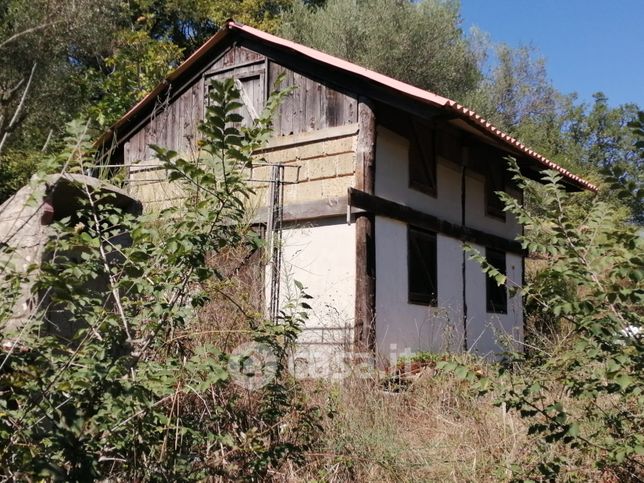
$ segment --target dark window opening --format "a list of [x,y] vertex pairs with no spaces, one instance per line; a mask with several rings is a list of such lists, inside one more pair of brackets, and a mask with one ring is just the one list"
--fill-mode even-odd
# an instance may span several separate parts
[[[494,278],[487,274],[486,281],[486,289],[487,313],[494,313],[507,314],[507,289],[505,284],[499,286]],[[486,258],[489,264],[502,274],[506,276],[506,256],[505,252],[491,248],[486,248]]]
[[437,305],[437,249],[436,234],[412,227],[408,227],[408,301],[411,303],[435,306]]
[[414,189],[434,197],[436,196],[437,189],[436,184],[436,164],[434,131],[430,128],[412,120],[411,125],[411,133],[409,151],[409,186]]
[[496,192],[505,191],[505,183],[506,179],[505,172],[506,171],[503,163],[499,161],[494,161],[490,160],[487,165],[485,183],[486,210],[486,214],[505,221],[506,217],[504,210],[505,205]]

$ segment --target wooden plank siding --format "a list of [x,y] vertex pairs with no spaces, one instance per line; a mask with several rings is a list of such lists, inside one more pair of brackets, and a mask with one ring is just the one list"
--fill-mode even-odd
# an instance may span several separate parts
[[250,84],[250,95],[255,105],[262,107],[269,93],[264,86],[268,85],[269,91],[273,90],[276,81],[281,73],[286,73],[280,88],[295,87],[294,91],[281,106],[274,121],[275,136],[283,136],[357,123],[357,100],[355,96],[341,93],[311,79],[287,69],[257,53],[241,47],[232,47],[216,60],[203,73],[194,83],[176,97],[172,93],[156,105],[153,114],[144,126],[138,129],[126,143],[128,146],[126,164],[139,160],[149,159],[149,151],[145,146],[155,143],[180,152],[185,151],[198,135],[197,125],[203,118],[207,92],[207,83],[209,79],[222,79],[232,76],[239,78],[261,76],[264,81]]
[[277,63],[270,61],[268,65],[269,70],[268,81],[271,91],[280,75],[284,75],[280,88],[295,87],[293,94],[281,105],[275,120],[275,135],[283,136],[357,123],[357,100],[355,96],[341,93],[329,87],[288,69]]
[[[175,151],[188,158],[196,151],[195,145],[200,136],[198,126],[203,119],[208,95],[208,87],[211,82],[231,77],[238,79],[244,91],[244,98],[251,106],[240,110],[245,123],[251,123],[252,113],[260,114],[280,74],[284,75],[280,88],[294,87],[292,94],[286,97],[275,116],[273,141],[258,157],[269,163],[285,163],[301,169],[287,169],[286,176],[290,183],[285,190],[285,203],[299,203],[344,196],[348,187],[353,186],[355,139],[357,131],[357,97],[340,92],[284,67],[261,54],[240,46],[231,46],[206,65],[200,75],[194,77],[191,85],[182,86],[181,92],[169,92],[159,98],[151,115],[124,143],[124,162],[129,168],[128,193],[141,199],[147,211],[164,207],[181,197],[181,191],[164,181],[166,174],[164,170],[149,167],[156,162],[149,144],[156,144]],[[252,203],[254,207],[263,207],[269,171],[260,167],[251,172],[249,177],[260,181],[251,183],[258,189]]]

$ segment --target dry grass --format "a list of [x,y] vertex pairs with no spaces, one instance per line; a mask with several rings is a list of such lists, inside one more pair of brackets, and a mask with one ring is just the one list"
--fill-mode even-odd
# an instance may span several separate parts
[[[506,481],[529,474],[537,479],[536,464],[558,455],[565,455],[570,463],[560,481],[616,482],[625,481],[609,470],[598,471],[592,455],[560,445],[541,446],[535,437],[528,434],[528,424],[515,413],[509,413],[495,403],[500,394],[493,392],[481,396],[470,383],[451,374],[429,368],[401,386],[389,387],[383,377],[369,379],[350,377],[339,383],[323,381],[304,381],[291,387],[291,396],[302,401],[301,407],[293,409],[293,425],[301,424],[301,415],[318,410],[322,417],[316,444],[304,456],[304,461],[289,460],[282,468],[269,470],[268,480],[289,482],[367,482],[468,481],[477,482]],[[210,342],[228,352],[241,343],[248,341],[251,325],[261,318],[263,290],[260,256],[240,247],[220,255],[211,261],[224,273],[224,282],[214,282],[210,289],[212,300],[201,310],[198,322],[190,328],[190,338],[196,343]],[[552,331],[530,339],[533,351],[565,345],[570,332],[558,325]],[[489,374],[497,387],[508,383],[493,367],[471,356],[453,355],[461,362]],[[557,397],[573,411],[575,403],[558,391]],[[255,399],[251,397],[243,413],[254,414]],[[285,418],[282,422],[280,433],[289,433]],[[518,377],[530,378],[529,373],[516,373]],[[304,431],[307,440],[315,431]],[[294,442],[302,437],[294,435]]]
[[[320,442],[317,448],[306,456],[306,464],[298,468],[289,468],[274,477],[283,481],[367,482],[468,481],[508,481],[517,476],[512,467],[529,472],[543,457],[543,449],[527,432],[527,425],[515,414],[506,412],[494,403],[496,396],[493,392],[481,397],[467,382],[452,375],[427,369],[398,392],[386,391],[378,380],[348,379],[339,385],[312,383],[308,390],[316,394],[317,402],[325,414]],[[591,457],[556,445],[550,452],[567,452],[578,464],[568,469],[561,481],[617,481],[612,473],[597,471]]]
[[424,372],[401,392],[385,391],[371,380],[351,380],[340,386],[326,388],[327,398],[324,402],[331,415],[324,421],[324,443],[319,453],[310,455],[311,462],[302,473],[294,476],[302,480],[313,478],[330,481],[497,481],[510,475],[501,468],[519,460],[526,444],[525,429],[520,423],[493,405],[492,397],[477,398],[466,383],[443,374],[439,375]]
[[197,320],[193,321],[181,336],[190,338],[193,343],[211,343],[224,352],[229,353],[241,344],[252,340],[252,330],[263,318],[264,289],[261,258],[263,250],[241,245],[227,249],[211,258],[208,263],[219,271],[222,280],[210,280],[205,287],[210,299],[199,311]]

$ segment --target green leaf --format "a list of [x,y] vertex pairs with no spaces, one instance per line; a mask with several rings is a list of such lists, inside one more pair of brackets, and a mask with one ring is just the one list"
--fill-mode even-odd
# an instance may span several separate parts
[[634,380],[631,376],[624,374],[622,374],[615,377],[615,381],[620,387],[622,391],[623,391],[633,384]]
[[467,367],[463,366],[458,366],[454,371],[454,373],[457,377],[461,379],[465,379],[467,376],[469,372]]
[[579,424],[575,422],[575,423],[570,424],[565,434],[571,437],[577,437],[579,434]]

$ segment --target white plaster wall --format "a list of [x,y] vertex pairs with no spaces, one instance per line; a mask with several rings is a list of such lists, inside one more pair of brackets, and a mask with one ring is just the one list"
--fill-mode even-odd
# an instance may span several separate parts
[[[376,216],[376,338],[380,356],[389,359],[392,344],[396,344],[399,353],[408,348],[412,351],[423,350],[459,350],[463,345],[463,254],[461,241],[438,234],[437,238],[438,282],[438,308],[409,304],[407,285],[407,224]],[[462,222],[461,201],[461,167],[439,157],[437,165],[437,197],[431,197],[409,187],[408,140],[385,128],[378,126],[376,150],[376,179],[375,194],[458,224]],[[503,351],[504,339],[523,340],[523,318],[520,296],[508,299],[508,314],[486,314],[486,301],[485,277],[479,265],[466,257],[466,297],[468,313],[467,330],[467,348],[482,355]],[[466,170],[466,226],[511,239],[520,232],[520,227],[513,216],[508,213],[505,222],[485,214],[484,176]],[[508,278],[521,284],[521,257],[507,254]]]
[[462,245],[460,241],[438,234],[437,239],[437,279],[438,283],[437,308],[408,303],[407,244],[407,224],[382,217],[376,217],[376,329],[377,347],[379,356],[388,360],[395,344],[395,353],[404,353],[408,349],[413,352],[423,350],[441,351],[450,350],[459,350],[463,340],[462,293]]
[[459,166],[439,157],[436,170],[437,182],[437,194],[436,198],[410,188],[408,155],[409,143],[407,139],[379,125],[377,132],[375,192],[376,195],[411,207],[455,223],[461,223],[461,174]]
[[[486,276],[478,263],[468,258],[466,265],[466,271],[467,333],[468,349],[472,352],[482,356],[491,356],[512,348],[516,350],[523,340],[523,317],[521,296],[518,294],[513,297],[508,297],[508,307],[507,314],[486,313]],[[520,256],[506,253],[506,269],[509,285],[520,285],[522,280],[522,261]],[[473,245],[481,254],[485,255],[485,246]]]
[[301,366],[301,370],[309,372],[315,377],[326,376],[326,371],[332,371],[344,355],[345,348],[353,341],[353,332],[355,305],[355,225],[348,225],[343,217],[290,226],[283,230],[282,283],[280,288],[282,304],[295,293],[294,280],[303,284],[307,293],[314,298],[306,301],[313,308],[309,312],[309,318],[300,336],[298,350],[295,358]]

